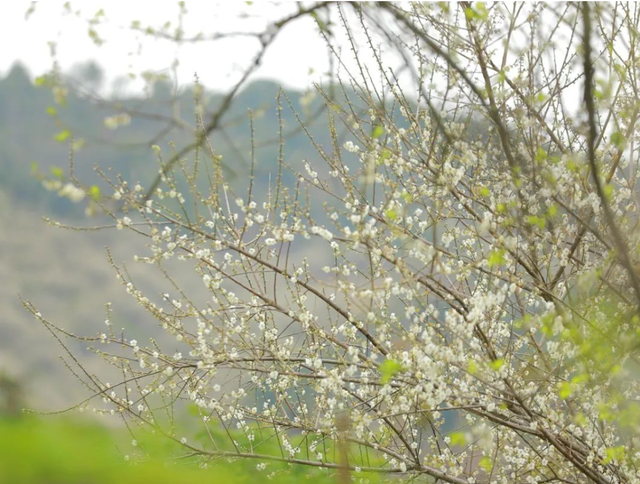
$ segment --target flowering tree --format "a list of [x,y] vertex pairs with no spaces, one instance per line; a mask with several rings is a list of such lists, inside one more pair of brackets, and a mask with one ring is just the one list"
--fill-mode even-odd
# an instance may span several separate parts
[[[179,349],[176,353],[108,331],[92,338],[68,334],[28,306],[53,334],[89,340],[106,361],[121,370],[122,381],[108,385],[89,372],[78,373],[102,404],[80,404],[151,428],[183,444],[188,452],[205,460],[220,456],[256,459],[259,470],[279,461],[334,470],[345,478],[369,470],[453,483],[494,482],[640,482],[638,446],[640,418],[638,379],[640,275],[634,267],[640,245],[636,213],[638,87],[638,5],[626,4],[416,4],[386,4],[336,7],[339,25],[358,60],[368,45],[373,61],[338,79],[346,100],[340,104],[326,97],[331,146],[318,145],[299,173],[286,159],[284,142],[269,190],[258,190],[252,171],[244,193],[235,193],[226,182],[214,146],[164,172],[161,185],[148,198],[144,186],[113,180],[114,197],[125,202],[124,212],[111,213],[118,229],[133,231],[149,240],[149,253],[135,256],[138,262],[157,266],[175,286],[175,294],[154,303],[154,295],[143,294],[120,266],[113,264],[128,293],[172,336]],[[188,266],[201,278],[207,295],[185,293],[165,265],[170,258]],[[187,404],[203,430],[198,437],[175,427],[172,413],[184,408]],[[389,59],[402,59],[404,74],[388,68]],[[287,95],[281,92],[278,112],[287,108]],[[333,49],[341,65],[342,51]]]

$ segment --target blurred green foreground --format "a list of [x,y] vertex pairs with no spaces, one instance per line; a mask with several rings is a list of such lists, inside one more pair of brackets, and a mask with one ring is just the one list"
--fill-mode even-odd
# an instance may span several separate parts
[[204,469],[201,463],[182,455],[176,445],[161,438],[149,438],[133,447],[131,437],[125,429],[108,429],[94,423],[80,422],[58,417],[0,417],[0,484],[142,484],[146,483],[161,484],[219,483],[236,484],[263,482],[292,483],[302,482],[317,483],[336,483],[336,478],[321,470],[272,462],[262,472],[256,469],[257,461],[250,459],[210,462]]

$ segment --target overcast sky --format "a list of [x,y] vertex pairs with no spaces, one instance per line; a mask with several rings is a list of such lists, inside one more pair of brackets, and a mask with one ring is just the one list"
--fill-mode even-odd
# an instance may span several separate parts
[[[255,39],[243,38],[196,45],[183,45],[178,52],[175,44],[164,40],[154,40],[131,31],[131,22],[138,20],[145,26],[158,27],[170,20],[174,28],[177,24],[179,7],[177,0],[155,0],[151,2],[141,2],[117,0],[73,0],[69,2],[73,13],[67,13],[64,0],[51,0],[36,2],[25,0],[3,1],[0,18],[0,74],[4,75],[15,61],[21,61],[34,77],[48,71],[52,65],[49,42],[55,42],[59,63],[64,71],[83,61],[94,60],[104,67],[109,83],[118,77],[147,70],[159,71],[170,67],[174,59],[179,55],[178,79],[180,83],[191,83],[196,72],[204,86],[216,89],[228,88],[237,78],[241,68],[249,62],[258,45]],[[267,53],[262,66],[255,77],[274,79],[289,87],[305,88],[328,69],[327,50],[312,19],[306,17],[287,26]],[[281,2],[277,4],[264,1],[249,2],[239,1],[213,2],[205,0],[187,0],[184,29],[188,34],[262,30],[271,22],[297,10],[297,2]],[[95,29],[105,43],[98,47],[89,39],[88,22],[102,8],[106,14]],[[24,15],[33,3],[36,8],[27,20]],[[250,15],[242,19],[242,13]]]

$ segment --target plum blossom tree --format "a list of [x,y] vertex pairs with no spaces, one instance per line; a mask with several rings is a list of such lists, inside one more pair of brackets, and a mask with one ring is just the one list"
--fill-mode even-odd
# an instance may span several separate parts
[[[333,38],[322,29],[342,69],[337,82],[345,97],[340,103],[326,96],[331,146],[317,144],[299,172],[285,157],[286,143],[281,143],[278,169],[266,190],[258,190],[252,173],[244,193],[234,193],[224,178],[221,159],[211,145],[164,171],[161,183],[149,198],[143,186],[112,180],[115,197],[124,202],[124,212],[111,212],[116,227],[148,239],[149,253],[136,255],[136,261],[158,267],[175,285],[175,294],[158,301],[139,290],[120,265],[112,263],[126,290],[175,341],[176,352],[108,331],[93,338],[66,333],[25,303],[55,336],[86,339],[123,377],[110,386],[89,371],[77,373],[95,393],[79,407],[121,416],[127,423],[144,425],[182,444],[188,454],[205,461],[219,457],[255,459],[261,470],[278,461],[327,469],[345,478],[365,479],[365,472],[407,475],[430,482],[469,483],[640,483],[638,355],[640,344],[640,275],[633,266],[640,256],[637,210],[639,6],[627,3],[565,4],[461,4],[355,4],[332,7],[351,52],[361,60],[366,48],[372,60],[351,72]],[[165,266],[170,258],[188,266],[202,281],[206,294],[186,294]],[[190,407],[201,433],[177,428],[172,414]],[[284,91],[278,98],[278,114],[290,105]],[[389,68],[400,58],[401,70]]]

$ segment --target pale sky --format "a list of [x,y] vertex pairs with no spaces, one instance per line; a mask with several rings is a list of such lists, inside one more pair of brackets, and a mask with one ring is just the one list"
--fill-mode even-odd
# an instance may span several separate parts
[[[0,11],[0,75],[4,75],[15,61],[23,62],[34,77],[48,71],[52,65],[49,42],[55,42],[60,67],[65,70],[80,62],[93,59],[103,67],[107,75],[108,82],[132,72],[167,70],[179,54],[178,78],[179,84],[191,84],[197,72],[203,86],[214,89],[223,89],[230,86],[237,78],[241,69],[249,63],[258,45],[255,39],[245,38],[181,46],[179,51],[174,43],[164,40],[153,40],[129,29],[132,22],[138,20],[144,26],[158,27],[168,21],[172,21],[172,30],[177,24],[179,7],[177,0],[156,0],[152,2],[113,0],[70,0],[72,12],[80,11],[81,18],[73,13],[65,13],[65,0],[49,0],[37,2],[26,0],[5,1]],[[254,77],[274,79],[288,87],[303,88],[320,79],[320,75],[328,70],[327,49],[313,20],[307,16],[288,25],[281,33],[265,57],[262,66]],[[298,10],[296,2],[273,2],[259,1],[251,3],[240,1],[213,2],[205,0],[187,0],[184,29],[187,34],[239,31],[262,31],[270,23]],[[98,47],[89,39],[89,21],[102,8],[106,14],[95,29],[105,43]],[[26,21],[25,14],[33,2],[36,6],[34,11]],[[250,17],[239,18],[244,13]]]
[[[176,72],[178,85],[192,85],[196,72],[202,85],[212,90],[224,90],[235,84],[258,50],[259,44],[255,38],[237,37],[214,42],[188,43],[177,46],[175,42],[156,39],[131,30],[132,22],[139,21],[143,27],[153,27],[157,29],[167,22],[171,22],[170,32],[176,27],[179,17],[178,0],[68,0],[43,0],[36,2],[29,0],[4,0],[0,9],[0,76],[4,75],[15,61],[23,62],[34,77],[50,70],[52,66],[49,43],[54,41],[60,66],[63,71],[91,59],[101,65],[106,75],[106,88],[112,87],[115,79],[127,79],[129,73],[138,74],[147,70],[172,74],[171,67],[175,59],[180,59]],[[310,16],[304,15],[284,28],[269,49],[253,79],[272,79],[286,87],[304,90],[316,82],[326,80],[330,56],[316,24]],[[272,23],[296,12],[299,2],[274,2],[263,0],[248,2],[237,0],[218,1],[202,0],[185,0],[187,12],[184,18],[185,37],[191,37],[200,32],[206,35],[229,32],[262,32]],[[343,48],[344,71],[358,72],[342,28],[335,28],[332,43]],[[360,60],[378,70],[366,42],[356,28],[351,31],[356,38]],[[102,8],[105,14],[94,28],[105,44],[96,46],[88,35],[90,19]],[[568,109],[579,109],[580,104],[572,101],[580,97],[580,87],[577,83],[566,90]],[[396,72],[401,72],[401,58],[387,48],[384,58],[385,65],[394,67]],[[145,83],[138,77],[138,81],[129,81],[119,92],[139,92]],[[553,36],[561,49],[568,41],[567,32],[558,31]],[[515,56],[518,50],[529,45],[525,42],[512,41]],[[25,14],[33,3],[36,8],[26,21]],[[402,72],[400,82],[408,75]],[[378,38],[375,43],[386,41]],[[333,21],[337,20],[334,10]]]

